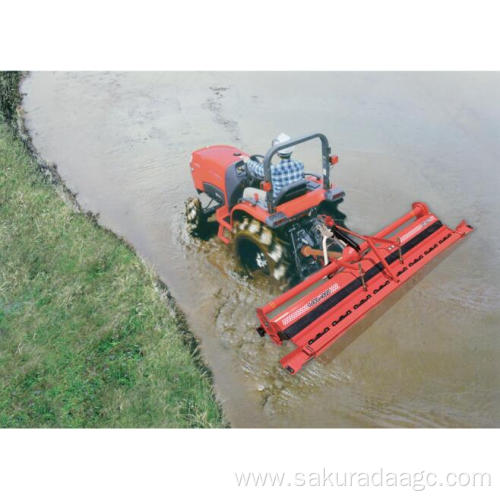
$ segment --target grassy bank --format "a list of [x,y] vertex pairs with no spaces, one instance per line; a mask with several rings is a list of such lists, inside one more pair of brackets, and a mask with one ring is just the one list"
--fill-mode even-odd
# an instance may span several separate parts
[[167,307],[166,293],[157,286],[154,278],[130,248],[111,233],[100,228],[90,217],[76,212],[63,202],[25,147],[15,136],[4,120],[0,120],[0,427],[219,427],[224,425],[221,411],[214,397],[210,378],[193,349],[193,342],[171,307]]
[[17,71],[0,71],[0,117],[10,123],[15,121],[17,108],[21,102],[21,98],[19,90],[19,85],[22,77],[22,73]]

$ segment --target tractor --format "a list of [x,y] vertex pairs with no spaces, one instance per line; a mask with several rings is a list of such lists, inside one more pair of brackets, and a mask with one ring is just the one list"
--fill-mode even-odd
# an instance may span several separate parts
[[[192,234],[206,235],[209,217],[215,216],[218,237],[226,244],[234,242],[236,252],[244,267],[251,272],[264,272],[279,280],[290,280],[294,286],[255,311],[260,324],[256,329],[261,336],[268,335],[277,345],[289,340],[297,347],[281,359],[281,364],[290,374],[295,374],[310,360],[320,355],[390,294],[399,288],[432,260],[468,235],[474,229],[463,219],[454,230],[446,225],[422,202],[414,202],[409,211],[374,235],[359,234],[346,227],[345,216],[338,208],[344,197],[344,191],[330,182],[330,168],[339,158],[332,156],[327,137],[320,132],[272,146],[264,157],[255,154],[251,159],[262,162],[264,181],[255,179],[242,159],[243,151],[231,146],[212,146],[197,150],[192,154],[191,169],[195,187],[199,194],[205,193],[211,201],[203,208],[199,198],[192,198],[186,202],[187,225]],[[271,160],[279,151],[314,139],[320,139],[322,151],[322,177],[309,173],[304,174],[304,178],[285,186],[274,199],[271,171]]]
[[[317,253],[326,254],[325,240],[328,233],[324,220],[334,220],[336,224],[332,240],[329,244],[329,251],[341,251],[347,244],[359,248],[356,242],[340,228],[345,227],[346,215],[338,208],[346,193],[330,181],[330,168],[338,162],[338,157],[332,154],[327,137],[321,133],[314,133],[272,146],[265,155],[253,155],[249,158],[263,163],[264,180],[257,179],[250,172],[242,158],[247,154],[235,146],[217,145],[202,148],[193,152],[190,165],[194,186],[199,195],[205,194],[209,200],[204,207],[199,197],[189,198],[186,203],[186,217],[188,230],[192,235],[207,236],[211,221],[215,220],[218,238],[226,244],[233,243],[236,254],[243,268],[249,273],[264,273],[279,281],[300,281],[322,267],[321,259],[317,259]],[[274,200],[271,170],[272,159],[280,151],[316,139],[321,142],[322,176],[306,172],[303,179],[285,186]]]

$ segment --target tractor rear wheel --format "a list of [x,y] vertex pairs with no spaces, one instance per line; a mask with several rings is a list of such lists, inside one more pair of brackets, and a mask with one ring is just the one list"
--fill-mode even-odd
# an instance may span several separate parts
[[207,219],[204,213],[202,207],[201,202],[198,198],[190,197],[186,202],[185,207],[185,211],[186,221],[188,232],[192,235],[198,236],[203,235],[206,228]]
[[274,278],[275,280],[284,282],[290,277],[290,263],[289,252],[284,242],[280,240],[270,228],[253,218],[245,216],[239,221],[235,222],[233,231],[234,235],[234,242],[236,254],[245,270],[250,273],[254,273],[261,272]]

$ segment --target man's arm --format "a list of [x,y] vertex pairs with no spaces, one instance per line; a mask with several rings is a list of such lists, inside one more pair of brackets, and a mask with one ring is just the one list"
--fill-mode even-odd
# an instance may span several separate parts
[[258,161],[252,160],[247,156],[241,156],[240,158],[242,159],[247,166],[249,173],[255,177],[259,179],[264,179],[264,170],[263,165],[262,163]]

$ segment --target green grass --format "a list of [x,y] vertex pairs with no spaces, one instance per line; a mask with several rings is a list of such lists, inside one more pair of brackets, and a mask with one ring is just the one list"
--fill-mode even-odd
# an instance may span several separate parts
[[21,98],[19,90],[19,86],[22,78],[22,73],[18,71],[0,71],[0,114],[7,122],[11,123],[15,121],[17,107],[21,102]]
[[226,425],[213,393],[211,379],[193,349],[193,342],[169,307],[153,276],[129,247],[109,232],[101,228],[87,216],[76,212],[65,204],[39,170],[26,148],[0,118],[0,427],[220,427]]

